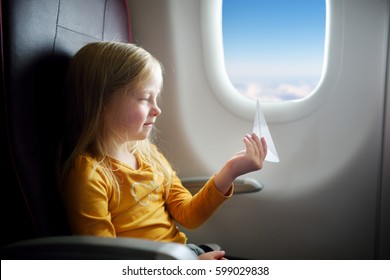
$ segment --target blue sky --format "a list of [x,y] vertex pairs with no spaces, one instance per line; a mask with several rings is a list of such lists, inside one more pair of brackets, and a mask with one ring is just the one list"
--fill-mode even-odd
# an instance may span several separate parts
[[229,76],[233,83],[241,93],[250,98],[260,98],[260,100],[272,102],[302,98],[310,93],[317,84],[320,77],[323,62],[325,27],[325,0],[223,0],[223,36],[226,68]]

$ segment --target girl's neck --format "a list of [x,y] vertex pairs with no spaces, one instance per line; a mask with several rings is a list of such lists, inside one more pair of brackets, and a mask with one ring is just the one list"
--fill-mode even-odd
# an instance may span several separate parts
[[123,145],[119,147],[118,147],[115,149],[110,150],[108,153],[109,156],[119,161],[124,163],[132,168],[132,169],[136,170],[140,167],[139,166],[136,156],[130,151],[129,150],[127,145]]

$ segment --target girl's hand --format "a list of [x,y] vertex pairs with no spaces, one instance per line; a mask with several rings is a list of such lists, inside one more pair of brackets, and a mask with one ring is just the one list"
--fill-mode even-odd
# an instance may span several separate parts
[[225,251],[209,251],[211,252],[204,253],[198,256],[198,259],[201,260],[226,260],[225,255]]
[[228,160],[231,164],[231,171],[233,176],[237,177],[244,174],[254,171],[259,170],[263,167],[263,163],[265,158],[267,154],[267,145],[263,136],[260,140],[257,135],[253,133],[252,135],[247,134],[244,139],[246,149],[238,153]]
[[263,163],[265,158],[267,154],[267,145],[265,140],[262,136],[261,140],[257,135],[253,133],[252,135],[247,134],[244,139],[245,150],[239,152],[229,159],[219,172],[215,175],[214,180],[215,185],[218,190],[223,194],[227,194],[233,181],[239,176],[254,171],[259,170],[263,167]]

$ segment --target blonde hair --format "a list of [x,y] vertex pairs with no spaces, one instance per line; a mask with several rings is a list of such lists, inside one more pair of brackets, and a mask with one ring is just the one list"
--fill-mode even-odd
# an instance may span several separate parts
[[[112,184],[119,186],[119,183],[113,172],[110,161],[107,156],[107,148],[104,141],[106,133],[111,133],[103,120],[104,107],[115,92],[129,86],[139,88],[150,79],[156,70],[164,71],[159,61],[144,49],[133,44],[116,42],[94,42],[86,45],[77,52],[72,59],[68,69],[67,92],[69,99],[67,111],[67,138],[65,152],[69,151],[60,173],[60,184],[62,188],[66,187],[66,179],[77,158],[83,155],[88,155],[94,158]],[[151,165],[155,169],[156,173],[164,176],[164,185],[168,194],[172,173],[171,168],[152,143],[150,139],[128,142],[130,151],[137,154],[141,159]],[[125,94],[132,94],[130,90]]]

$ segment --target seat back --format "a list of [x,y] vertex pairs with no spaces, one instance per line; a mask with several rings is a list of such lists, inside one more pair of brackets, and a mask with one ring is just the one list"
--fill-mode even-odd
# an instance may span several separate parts
[[69,233],[60,196],[58,192],[56,173],[58,146],[64,127],[64,111],[63,98],[64,80],[68,62],[74,53],[85,44],[92,41],[131,41],[127,0],[1,0],[1,53],[2,75],[1,79],[2,99],[1,114],[2,146],[4,173],[2,193],[2,205],[5,216],[3,222],[7,227],[2,236],[2,245],[29,238],[62,235]]

